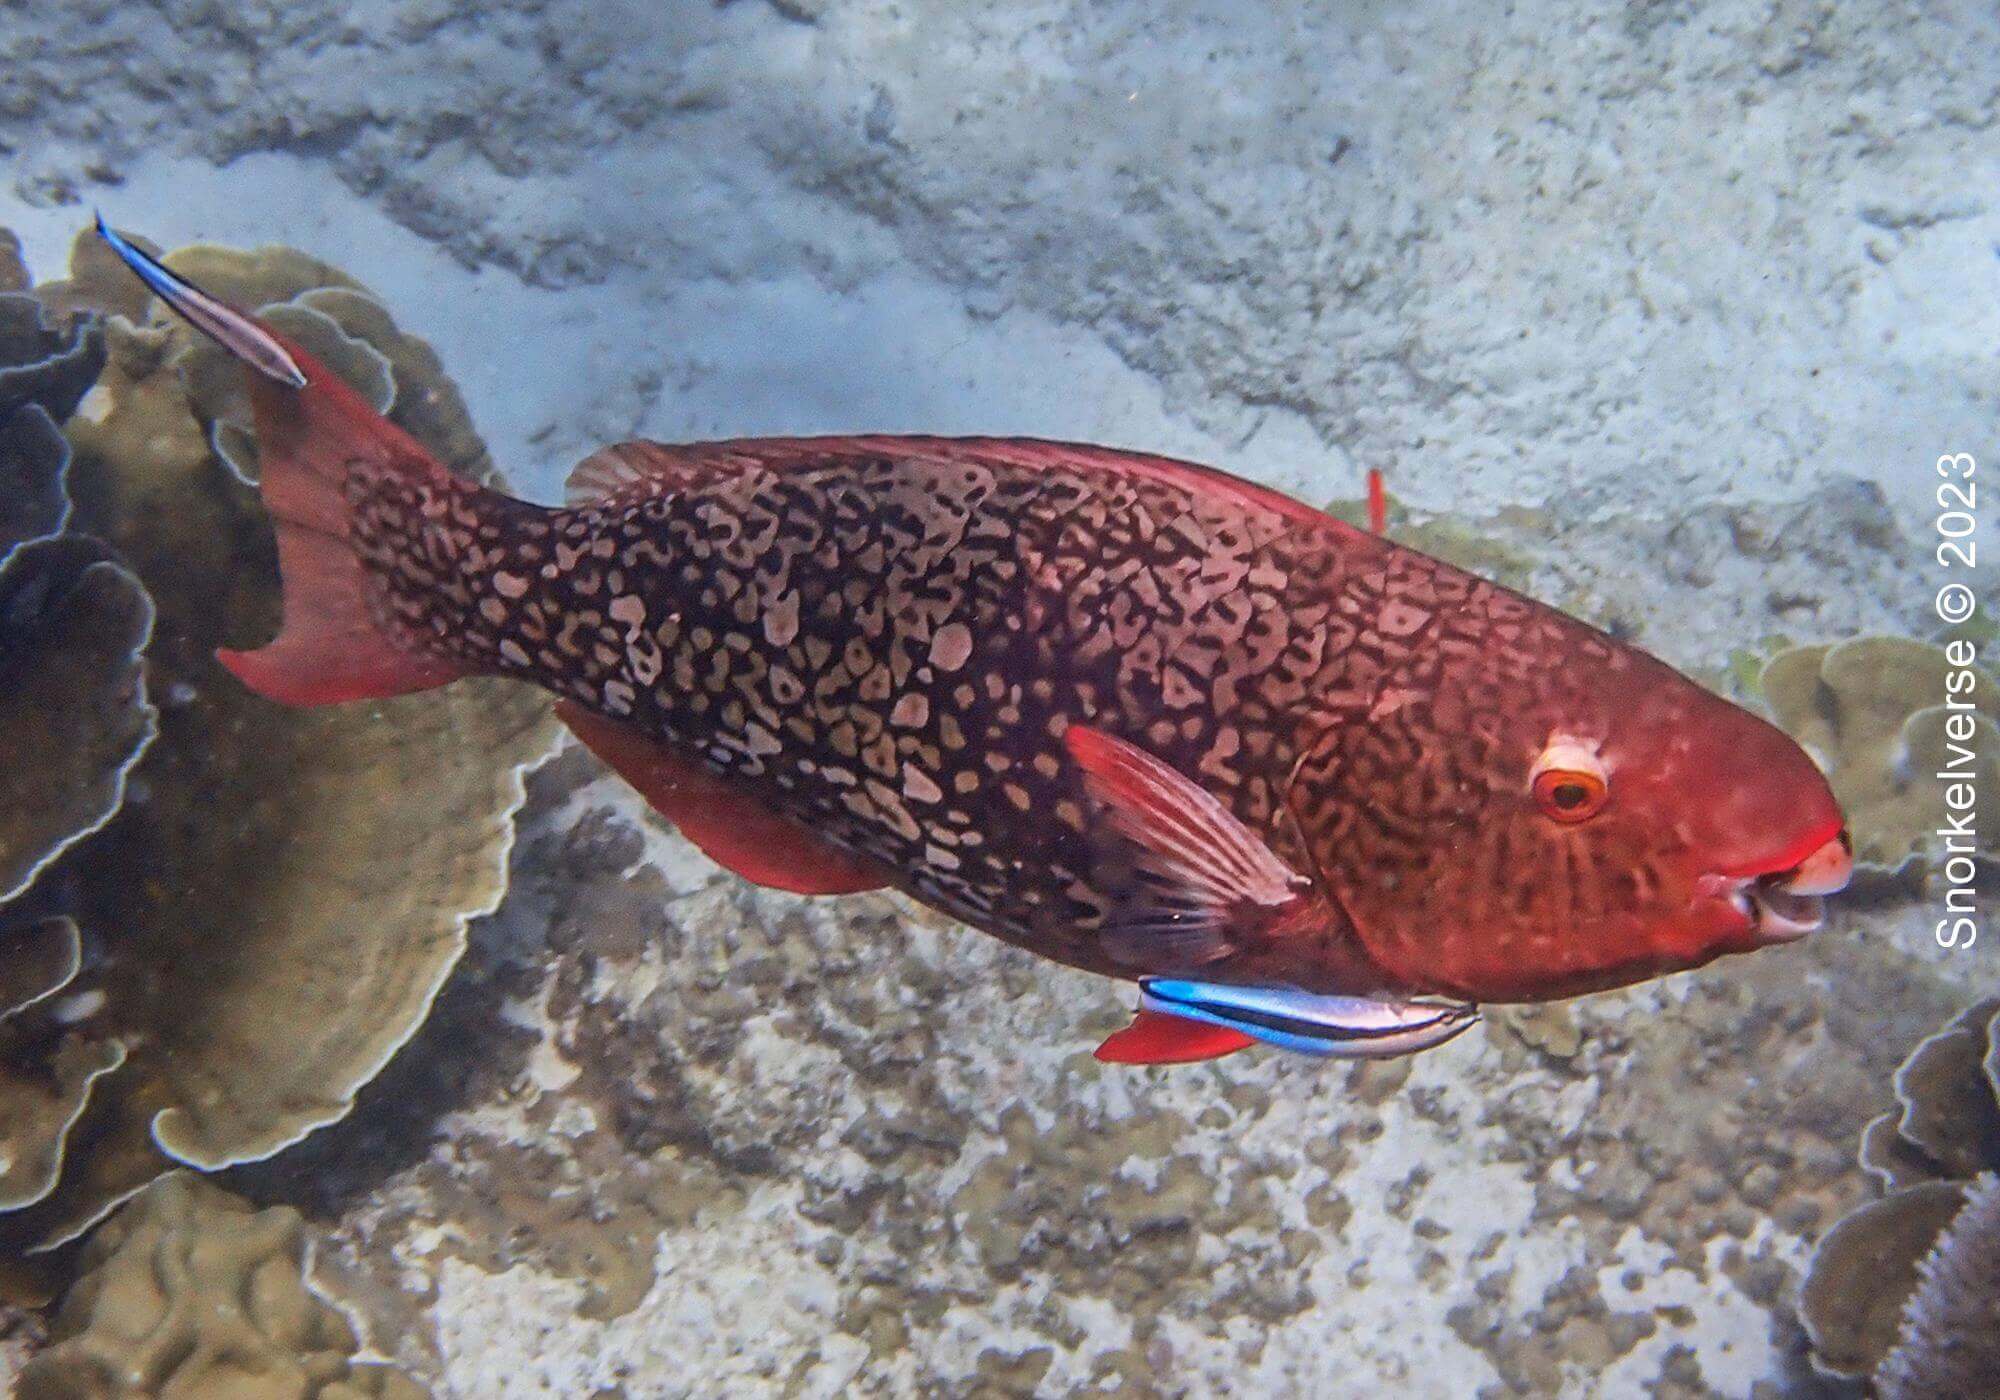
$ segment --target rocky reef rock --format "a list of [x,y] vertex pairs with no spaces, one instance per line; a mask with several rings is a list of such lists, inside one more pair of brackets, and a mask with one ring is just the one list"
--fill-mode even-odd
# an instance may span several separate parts
[[[1527,587],[1537,561],[1520,542],[1523,536],[1546,531],[1548,521],[1543,513],[1519,507],[1507,508],[1488,521],[1475,521],[1447,512],[1414,513],[1393,496],[1386,496],[1386,537],[1397,543],[1517,589]],[[1368,529],[1366,498],[1342,498],[1326,503],[1322,509],[1358,528]]]
[[[1805,1239],[1855,1202],[1852,1151],[1870,1091],[1895,1069],[1888,1045],[1912,1039],[1948,1008],[1933,980],[1846,924],[1782,957],[1741,960],[1734,970],[1503,1017],[1455,1046],[1403,1062],[1348,1069],[1258,1050],[1192,1070],[1111,1070],[1088,1047],[1130,1014],[1119,988],[1051,966],[887,895],[810,900],[754,889],[716,869],[579,751],[534,775],[507,904],[473,929],[474,949],[419,1037],[345,1121],[251,1175],[255,1191],[331,1221],[325,1262],[411,1374],[464,1394],[585,1393],[664,1375],[663,1394],[1196,1392],[1325,1393],[1336,1352],[1386,1387],[1403,1365],[1404,1321],[1418,1313],[1447,1320],[1423,1345],[1464,1391],[1554,1395],[1587,1363],[1607,1394],[1641,1393],[1690,1375],[1720,1394],[1748,1394],[1795,1328],[1788,1299]],[[1693,1095],[1703,1114],[1667,1111]]]

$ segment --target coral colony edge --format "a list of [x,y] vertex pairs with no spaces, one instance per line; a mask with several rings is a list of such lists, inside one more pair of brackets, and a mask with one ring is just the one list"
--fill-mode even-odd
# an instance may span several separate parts
[[98,231],[155,294],[240,361],[255,438],[236,429],[231,464],[251,458],[276,529],[285,617],[275,642],[220,658],[251,691],[300,708],[397,697],[473,676],[509,677],[554,693],[568,727],[718,862],[755,883],[815,895],[894,887],[942,913],[1055,961],[1140,983],[1138,1017],[1099,1048],[1102,1060],[1157,1063],[1214,1058],[1260,1041],[1323,1056],[1374,1057],[1427,1049],[1464,1031],[1480,1003],[1540,1001],[1628,983],[1804,936],[1853,867],[1846,826],[1828,781],[1792,737],[1623,642],[1509,590],[1220,471],[1136,453],[1040,440],[853,437],[616,444],[580,464],[563,508],[540,508],[453,474],[280,324],[240,312],[100,223]]

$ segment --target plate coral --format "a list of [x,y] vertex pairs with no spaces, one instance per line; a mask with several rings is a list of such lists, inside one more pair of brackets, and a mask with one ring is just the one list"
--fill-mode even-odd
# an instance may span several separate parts
[[[1778,723],[1805,746],[1825,772],[1848,817],[1858,866],[1886,875],[1925,865],[1936,854],[1937,830],[1944,820],[1947,761],[1947,676],[1955,670],[1942,645],[1909,638],[1869,635],[1834,644],[1790,648],[1774,656],[1762,671],[1761,690]],[[1973,765],[1961,771],[1984,792],[2000,792],[2000,685],[1974,669],[1974,687],[1962,697],[1971,707]],[[1997,837],[1991,829],[1982,834],[1982,850],[1990,855]]]
[[[1861,1164],[1886,1190],[1841,1220],[1821,1240],[1800,1292],[1800,1313],[1820,1369],[1845,1378],[1873,1377],[1885,1398],[2000,1394],[2000,1332],[1992,1324],[2000,1300],[1992,1265],[2000,1245],[1995,1197],[2000,1169],[2000,998],[1980,1001],[1917,1046],[1893,1077],[1897,1107],[1872,1121],[1862,1136]],[[1968,1376],[1982,1377],[1983,1388],[1964,1388]]]
[[[221,457],[192,391],[202,380],[191,333],[128,292],[129,275],[105,267],[91,240],[79,240],[69,280],[38,290],[46,316],[86,324],[102,371],[72,394],[61,459],[46,457],[43,489],[62,491],[61,535],[17,548],[0,578],[0,622],[21,634],[0,656],[22,674],[1,692],[8,738],[39,761],[0,763],[0,784],[40,773],[84,808],[61,828],[16,841],[7,822],[63,812],[64,804],[23,798],[0,807],[0,852],[20,868],[15,916],[78,929],[78,954],[59,995],[44,994],[0,1026],[0,1068],[34,1089],[21,1114],[0,1121],[21,1179],[0,1212],[0,1242],[19,1252],[73,1241],[146,1183],[177,1164],[211,1169],[270,1156],[340,1116],[422,1020],[464,947],[466,924],[499,902],[525,770],[551,749],[554,724],[538,697],[478,682],[382,705],[288,712],[243,691],[211,658],[218,645],[256,646],[274,630],[280,600],[270,535],[255,495]],[[310,309],[353,352],[338,362],[457,463],[483,476],[491,466],[434,354],[400,330],[350,279],[288,250],[202,249],[186,252],[234,295],[326,293],[353,331]],[[143,756],[121,788],[109,758]]]

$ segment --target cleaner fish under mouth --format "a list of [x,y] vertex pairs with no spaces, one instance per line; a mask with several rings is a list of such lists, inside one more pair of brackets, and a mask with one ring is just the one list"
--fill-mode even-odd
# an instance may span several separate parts
[[1138,1018],[1099,1047],[1100,1059],[1154,1063],[1210,1058],[1259,1041],[1330,1057],[1397,1055],[1445,1042],[1474,1022],[1476,1003],[1543,1000],[1616,986],[1804,935],[1851,870],[1842,816],[1820,771],[1788,736],[1639,651],[1557,611],[1219,470],[1137,453],[1039,440],[870,436],[611,445],[576,468],[565,507],[537,507],[457,478],[299,347],[136,249],[99,221],[99,231],[158,296],[244,362],[284,584],[284,625],[271,645],[220,657],[248,687],[285,705],[321,705],[415,692],[480,673],[549,689],[576,735],[718,862],[753,882],[810,895],[893,887],[976,928],[1071,966],[1140,982]]

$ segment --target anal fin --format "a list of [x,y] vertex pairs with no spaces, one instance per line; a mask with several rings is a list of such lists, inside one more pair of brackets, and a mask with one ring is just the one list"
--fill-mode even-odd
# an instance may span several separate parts
[[715,862],[743,878],[765,887],[806,895],[848,894],[881,888],[890,883],[885,873],[871,862],[838,849],[790,819],[770,810],[760,799],[631,726],[597,714],[573,702],[560,701],[556,712],[580,740]]

